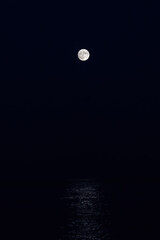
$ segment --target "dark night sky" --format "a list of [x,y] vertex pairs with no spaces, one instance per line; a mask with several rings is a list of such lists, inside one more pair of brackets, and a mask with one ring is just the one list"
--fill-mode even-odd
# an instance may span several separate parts
[[[3,43],[1,52],[2,62],[0,94],[1,134],[0,138],[1,144],[1,176],[14,178],[31,177],[49,177],[80,176],[80,177],[93,175],[98,177],[127,176],[158,176],[160,127],[159,129],[160,113],[159,76],[159,44],[157,31],[158,27],[158,8],[147,1],[59,1],[37,1],[26,1],[6,0],[4,11],[2,15],[2,23],[1,34]],[[86,48],[90,51],[91,57],[87,62],[80,62],[77,58],[77,51],[82,48]]]

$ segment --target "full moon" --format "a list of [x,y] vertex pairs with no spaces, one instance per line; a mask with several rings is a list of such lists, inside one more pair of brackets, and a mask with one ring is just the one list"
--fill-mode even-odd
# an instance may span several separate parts
[[87,59],[91,56],[90,55],[89,51],[85,49],[82,49],[78,51],[78,56],[79,60],[84,61],[89,60]]

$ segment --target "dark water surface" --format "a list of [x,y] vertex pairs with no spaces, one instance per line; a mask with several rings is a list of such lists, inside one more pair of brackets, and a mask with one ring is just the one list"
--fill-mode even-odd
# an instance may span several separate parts
[[14,239],[40,239],[69,240],[86,240],[131,239],[159,239],[157,235],[157,230],[159,226],[160,215],[158,209],[160,200],[159,189],[159,182],[150,180],[140,181],[119,181],[121,180],[108,181],[88,179],[73,180],[49,181],[29,181],[23,182],[19,181],[5,182],[1,183],[0,188],[1,199],[0,209],[1,213],[0,217],[2,222],[0,235],[1,239],[4,231],[6,240],[11,234]]
[[110,194],[108,189],[106,197],[104,192],[103,185],[99,183],[92,180],[78,180],[76,181],[71,181],[68,185],[66,189],[65,193],[61,200],[62,200],[62,205],[67,209],[63,224],[61,226],[61,235],[60,239],[73,240],[71,239],[84,240],[89,240],[110,239],[110,231],[111,217],[110,219],[111,211],[109,203],[110,201]]

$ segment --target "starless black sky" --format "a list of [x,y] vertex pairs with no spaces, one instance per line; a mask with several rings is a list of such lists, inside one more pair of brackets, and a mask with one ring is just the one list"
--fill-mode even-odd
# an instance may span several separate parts
[[[1,123],[1,152],[2,176],[23,177],[39,177],[88,176],[92,175],[108,177],[117,176],[154,176],[158,174],[157,168],[159,159],[159,124],[160,116],[158,42],[157,24],[158,14],[157,7],[147,1],[37,1],[24,1],[8,0],[5,4],[4,11],[2,15],[2,27],[1,31],[3,43],[2,48],[2,70],[0,103]],[[82,48],[87,48],[90,52],[90,59],[86,62],[80,62],[77,57],[77,51]]]

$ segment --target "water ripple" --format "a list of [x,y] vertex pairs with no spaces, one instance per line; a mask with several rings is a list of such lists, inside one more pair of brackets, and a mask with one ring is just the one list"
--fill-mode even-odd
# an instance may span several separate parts
[[105,196],[104,196],[101,184],[93,181],[87,180],[78,180],[76,181],[70,182],[63,197],[62,196],[62,201],[65,207],[66,212],[64,218],[65,219],[61,227],[61,231],[62,235],[61,234],[60,240],[73,240],[71,239],[78,240],[108,240],[110,239],[109,227],[110,225],[110,212],[109,203]]

